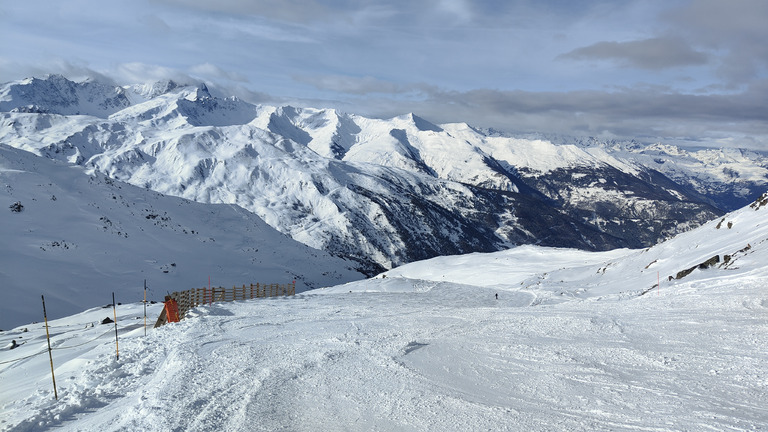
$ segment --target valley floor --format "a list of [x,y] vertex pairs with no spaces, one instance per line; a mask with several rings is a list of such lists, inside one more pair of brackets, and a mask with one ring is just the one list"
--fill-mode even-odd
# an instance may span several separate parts
[[[702,278],[641,297],[575,300],[537,306],[535,291],[498,290],[455,284],[394,278],[379,292],[372,280],[366,293],[343,286],[283,298],[214,305],[198,308],[188,320],[145,333],[139,324],[140,306],[125,306],[119,321],[135,323],[122,329],[119,361],[107,326],[85,329],[77,322],[112,312],[97,310],[53,323],[80,329],[53,336],[68,345],[97,336],[78,353],[55,356],[59,401],[54,401],[47,355],[12,363],[7,360],[40,351],[46,342],[38,324],[27,333],[28,344],[0,356],[0,429],[8,431],[77,430],[311,431],[324,430],[429,431],[505,430],[546,431],[768,431],[768,296],[764,278],[747,273],[735,278]],[[15,331],[2,333],[0,343],[9,342]]]

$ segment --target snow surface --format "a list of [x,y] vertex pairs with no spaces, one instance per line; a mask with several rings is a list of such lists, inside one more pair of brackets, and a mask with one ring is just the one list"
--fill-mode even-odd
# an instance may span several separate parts
[[[186,320],[144,333],[142,304],[118,305],[119,359],[112,326],[98,323],[113,310],[97,308],[50,322],[59,401],[54,399],[43,324],[28,324],[0,334],[0,346],[7,346],[13,338],[24,345],[0,351],[0,429],[10,431],[82,430],[117,431],[128,430],[276,430],[309,431],[325,430],[430,431],[436,430],[621,431],[765,431],[768,424],[768,266],[768,205],[745,208],[652,248],[595,253],[527,246],[497,253],[438,258],[406,265],[370,279],[302,293],[292,297],[217,304],[196,308]],[[667,279],[716,255],[721,263],[677,279]],[[156,317],[160,306],[150,305],[150,317]]]

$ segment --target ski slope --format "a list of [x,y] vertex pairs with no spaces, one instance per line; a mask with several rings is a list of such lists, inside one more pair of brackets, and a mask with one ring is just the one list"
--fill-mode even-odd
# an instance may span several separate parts
[[[113,310],[97,308],[51,322],[54,364],[60,400],[54,400],[44,328],[39,322],[0,333],[0,347],[15,339],[26,343],[14,350],[0,350],[0,429],[10,431],[83,430],[309,431],[326,430],[429,431],[441,430],[616,431],[762,431],[768,424],[768,290],[768,206],[755,204],[650,249],[594,253],[527,246],[503,252],[438,258],[403,266],[371,279],[302,293],[293,297],[255,300],[199,307],[183,322],[144,332],[142,304],[118,305],[119,360],[116,355],[113,324],[99,325]],[[716,255],[730,254],[729,260],[674,280],[676,274]],[[150,305],[150,317],[156,317],[160,306]]]

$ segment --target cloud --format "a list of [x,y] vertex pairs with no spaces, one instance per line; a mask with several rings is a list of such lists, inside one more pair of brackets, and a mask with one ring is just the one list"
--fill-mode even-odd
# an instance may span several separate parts
[[108,73],[113,76],[118,83],[125,84],[150,83],[162,80],[170,79],[179,83],[190,84],[199,82],[200,80],[193,77],[186,73],[174,68],[137,62],[119,63],[115,68]]
[[145,27],[149,31],[155,34],[165,35],[169,34],[172,30],[170,26],[162,19],[156,15],[146,14],[137,18],[137,22]]
[[372,116],[387,117],[406,112],[414,112],[436,123],[465,122],[477,127],[488,127],[515,132],[539,132],[627,139],[647,137],[694,141],[699,145],[719,146],[724,144],[764,150],[768,150],[768,106],[764,101],[768,99],[768,79],[754,84],[741,93],[722,95],[695,95],[661,91],[657,88],[627,88],[612,92],[600,91],[568,91],[564,92],[508,91],[481,89],[459,92],[423,87],[424,97],[417,101],[402,101],[384,98],[368,98],[358,106],[353,103],[349,108]]
[[463,24],[471,22],[473,19],[474,13],[474,9],[470,3],[466,0],[437,0],[436,5],[437,10],[448,14],[454,18],[458,22]]
[[649,39],[624,42],[601,42],[588,46],[576,49],[559,57],[561,58],[579,60],[612,60],[625,67],[634,67],[643,69],[656,70],[676,67],[702,65],[707,63],[708,59],[707,55],[691,48],[684,40],[674,37],[658,37]]
[[419,91],[421,86],[407,85],[399,84],[369,76],[360,77],[356,77],[341,75],[298,75],[293,78],[299,82],[309,84],[318,89],[356,95],[362,95],[376,93],[382,93],[392,95]]
[[[162,3],[209,12],[213,12],[237,15],[243,15],[260,16],[283,21],[304,23],[323,20],[329,18],[338,10],[353,10],[358,3],[350,0],[343,0],[335,2],[326,2],[319,0],[219,0],[215,1],[205,0],[155,0],[159,3]],[[363,4],[367,2],[359,2]]]
[[248,77],[240,73],[228,71],[226,71],[217,66],[210,63],[204,63],[190,67],[190,72],[195,75],[201,76],[210,80],[222,80],[246,83],[249,81]]
[[678,144],[715,147],[727,146],[768,151],[768,103],[768,79],[753,83],[742,92],[727,94],[684,94],[662,86],[643,86],[618,88],[613,91],[587,90],[557,91],[537,91],[482,89],[452,91],[425,84],[397,85],[389,87],[391,94],[373,90],[387,88],[387,84],[375,79],[361,79],[346,89],[342,83],[348,78],[338,76],[326,82],[326,88],[349,91],[350,98],[335,94],[336,99],[292,100],[291,105],[334,108],[353,113],[378,118],[390,118],[404,113],[413,112],[435,123],[465,122],[475,127],[499,129],[515,133],[549,133],[570,136],[593,136],[608,139],[629,139],[673,141]]
[[412,111],[434,122],[461,122],[507,130],[635,136],[655,134],[673,136],[754,135],[755,142],[766,143],[768,84],[768,0],[685,0],[672,2],[635,0],[550,0],[473,0],[216,0],[118,0],[103,5],[92,0],[76,0],[77,8],[46,0],[31,5],[11,3],[0,14],[0,39],[14,41],[0,49],[0,82],[57,72],[73,78],[98,74],[108,76],[120,84],[146,83],[167,78],[190,84],[202,80],[225,95],[234,94],[251,102],[337,108],[362,115],[393,116]]
[[[52,74],[62,75],[74,80],[80,81],[90,78],[96,79],[102,82],[114,84],[116,82],[111,74],[97,71],[91,68],[82,62],[65,60],[56,58],[45,61],[33,63],[29,62],[19,62],[0,57],[0,81],[5,82],[14,79],[19,79],[27,77],[40,77]],[[21,72],[23,76],[18,75]]]
[[749,80],[764,76],[768,69],[768,13],[768,2],[761,0],[733,0],[729,1],[711,0],[698,0],[685,3],[682,7],[670,10],[661,15],[662,20],[679,34],[703,47],[719,53],[717,71],[720,77],[737,86]]

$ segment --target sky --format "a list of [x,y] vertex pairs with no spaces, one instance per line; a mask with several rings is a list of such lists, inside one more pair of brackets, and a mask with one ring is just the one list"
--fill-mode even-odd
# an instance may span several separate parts
[[412,112],[435,123],[466,122],[474,126],[513,132],[538,132],[618,138],[656,139],[701,146],[734,146],[768,150],[768,4],[763,0],[549,0],[215,0],[115,0],[109,2],[86,0],[20,2],[0,0],[0,83],[57,72],[75,80],[98,75],[124,85],[170,78],[187,83],[204,82],[223,95],[233,95],[254,103],[332,108],[365,116],[386,118]]

